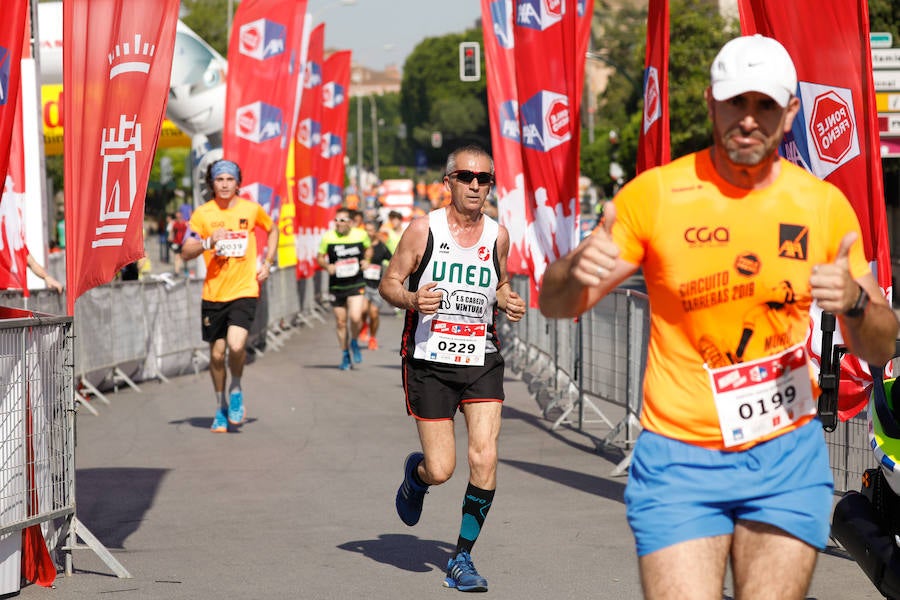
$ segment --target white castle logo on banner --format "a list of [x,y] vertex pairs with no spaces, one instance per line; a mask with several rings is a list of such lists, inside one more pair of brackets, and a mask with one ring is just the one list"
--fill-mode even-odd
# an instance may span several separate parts
[[[95,230],[95,239],[91,241],[92,248],[122,245],[135,200],[137,185],[137,154],[143,150],[142,127],[135,114],[119,114],[118,123],[102,129],[100,152],[103,161],[100,198],[99,223]],[[110,81],[120,76],[133,73],[145,76],[149,73],[156,48],[154,44],[143,42],[141,34],[137,32],[131,41],[124,41],[115,45],[107,55]],[[136,104],[141,102],[137,97]]]

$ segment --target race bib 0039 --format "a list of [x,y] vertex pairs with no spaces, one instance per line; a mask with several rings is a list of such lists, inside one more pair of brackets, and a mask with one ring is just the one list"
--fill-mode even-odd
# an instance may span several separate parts
[[224,257],[242,257],[246,255],[248,244],[248,232],[244,231],[227,231],[225,239],[219,240],[215,245],[215,252],[217,256]]

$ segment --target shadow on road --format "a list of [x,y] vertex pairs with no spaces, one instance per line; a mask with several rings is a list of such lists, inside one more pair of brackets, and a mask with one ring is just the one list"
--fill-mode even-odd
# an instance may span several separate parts
[[404,534],[382,534],[377,539],[350,541],[336,547],[340,549],[358,553],[377,562],[393,566],[403,570],[422,573],[437,570],[441,571],[445,570],[455,546],[442,541],[420,539],[415,536]]

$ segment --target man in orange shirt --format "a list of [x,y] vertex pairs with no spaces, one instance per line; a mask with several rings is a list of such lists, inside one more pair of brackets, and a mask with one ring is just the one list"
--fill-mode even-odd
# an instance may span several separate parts
[[[268,277],[277,249],[278,229],[260,204],[238,197],[241,174],[238,164],[227,160],[219,160],[209,165],[206,183],[215,196],[192,213],[181,251],[182,260],[188,261],[203,254],[207,271],[203,287],[201,311],[203,340],[210,344],[210,373],[214,389],[217,409],[211,427],[212,432],[227,432],[229,427],[241,425],[246,417],[241,379],[246,357],[246,345],[251,325],[255,316],[260,286]],[[254,230],[257,225],[268,232],[265,259],[259,263]],[[227,399],[225,394],[226,372],[226,352],[231,379]]]
[[606,208],[605,223],[544,273],[539,306],[547,317],[573,317],[588,309],[642,267],[651,304],[651,335],[643,390],[642,431],[634,451],[625,496],[628,520],[635,536],[643,589],[646,598],[721,599],[727,564],[732,566],[736,598],[805,599],[817,556],[828,540],[833,484],[821,423],[815,418],[817,386],[812,379],[805,345],[811,302],[836,315],[851,352],[870,363],[882,365],[892,357],[899,325],[864,257],[859,223],[846,197],[837,188],[779,157],[777,149],[799,110],[796,70],[785,48],[775,40],[758,35],[737,38],[724,45],[713,63],[706,101],[713,128],[713,146],[635,177]]

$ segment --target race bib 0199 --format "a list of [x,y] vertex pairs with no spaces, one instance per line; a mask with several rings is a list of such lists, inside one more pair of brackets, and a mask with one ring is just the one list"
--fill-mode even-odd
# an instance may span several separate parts
[[816,409],[805,347],[801,344],[775,355],[744,363],[713,369],[704,366],[708,373],[725,447],[731,447],[762,438],[793,423],[801,418],[815,413]]

